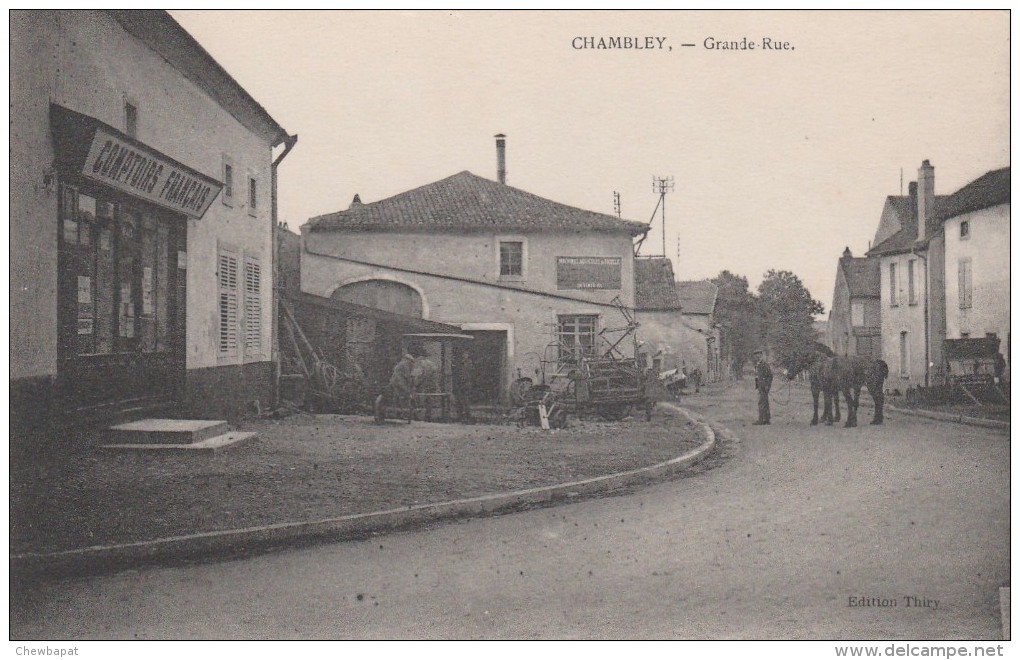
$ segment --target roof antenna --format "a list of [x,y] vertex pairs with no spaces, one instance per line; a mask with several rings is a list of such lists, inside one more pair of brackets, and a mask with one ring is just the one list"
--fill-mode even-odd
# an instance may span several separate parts
[[900,196],[904,195],[903,194],[903,169],[901,166],[900,173]]

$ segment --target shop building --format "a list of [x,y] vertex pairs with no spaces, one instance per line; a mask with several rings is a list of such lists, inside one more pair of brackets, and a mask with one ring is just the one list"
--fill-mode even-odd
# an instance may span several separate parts
[[[505,402],[510,383],[519,376],[540,380],[544,371],[553,371],[599,349],[601,337],[612,337],[612,329],[626,324],[619,307],[634,312],[634,237],[647,232],[647,225],[564,205],[506,185],[502,165],[498,182],[466,171],[377,202],[364,203],[356,196],[348,209],[313,218],[302,227],[301,286],[303,292],[409,316],[453,325],[475,338],[471,345],[473,404]],[[503,153],[502,136],[497,136],[500,157]],[[625,349],[633,353],[633,338]]]
[[105,419],[128,410],[208,417],[235,417],[275,396],[274,247],[276,167],[296,141],[165,11],[13,11],[11,15],[11,216],[11,408],[14,431]]

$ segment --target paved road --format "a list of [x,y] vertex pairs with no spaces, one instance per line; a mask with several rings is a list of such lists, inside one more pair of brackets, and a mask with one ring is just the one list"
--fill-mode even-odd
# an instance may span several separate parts
[[[747,426],[756,405],[748,382],[714,395],[687,398],[685,405],[730,427],[742,439],[723,448],[727,457],[705,472],[621,496],[491,518],[469,520],[369,540],[295,550],[234,562],[140,571],[40,586],[11,606],[11,638],[685,638],[880,639],[999,638],[998,588],[1009,580],[1009,437],[1002,433],[890,413],[885,427],[808,428],[807,394],[795,389],[791,405],[775,405],[772,427]],[[865,600],[873,606],[849,607],[851,597]]]

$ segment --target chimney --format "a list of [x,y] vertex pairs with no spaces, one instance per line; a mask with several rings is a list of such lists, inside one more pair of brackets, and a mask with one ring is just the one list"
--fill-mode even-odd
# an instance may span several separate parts
[[917,240],[924,240],[927,234],[928,224],[934,212],[934,168],[926,158],[922,163],[918,171],[917,200],[918,230]]
[[353,198],[351,203],[349,209],[354,209],[361,206],[362,202],[360,198],[360,195],[356,193]]
[[497,179],[499,183],[504,184],[506,183],[506,149],[505,145],[506,135],[502,134],[496,134],[497,166]]
[[847,246],[842,254],[843,258],[852,258],[852,253],[849,247]]

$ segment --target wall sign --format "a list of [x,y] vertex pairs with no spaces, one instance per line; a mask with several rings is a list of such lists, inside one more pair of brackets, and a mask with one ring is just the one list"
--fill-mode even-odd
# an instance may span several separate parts
[[618,257],[557,257],[557,289],[597,290],[617,290],[622,288],[622,259]]
[[85,177],[194,218],[201,218],[218,194],[222,186],[214,180],[179,164],[153,150],[119,137],[102,127],[97,127],[81,172]]

